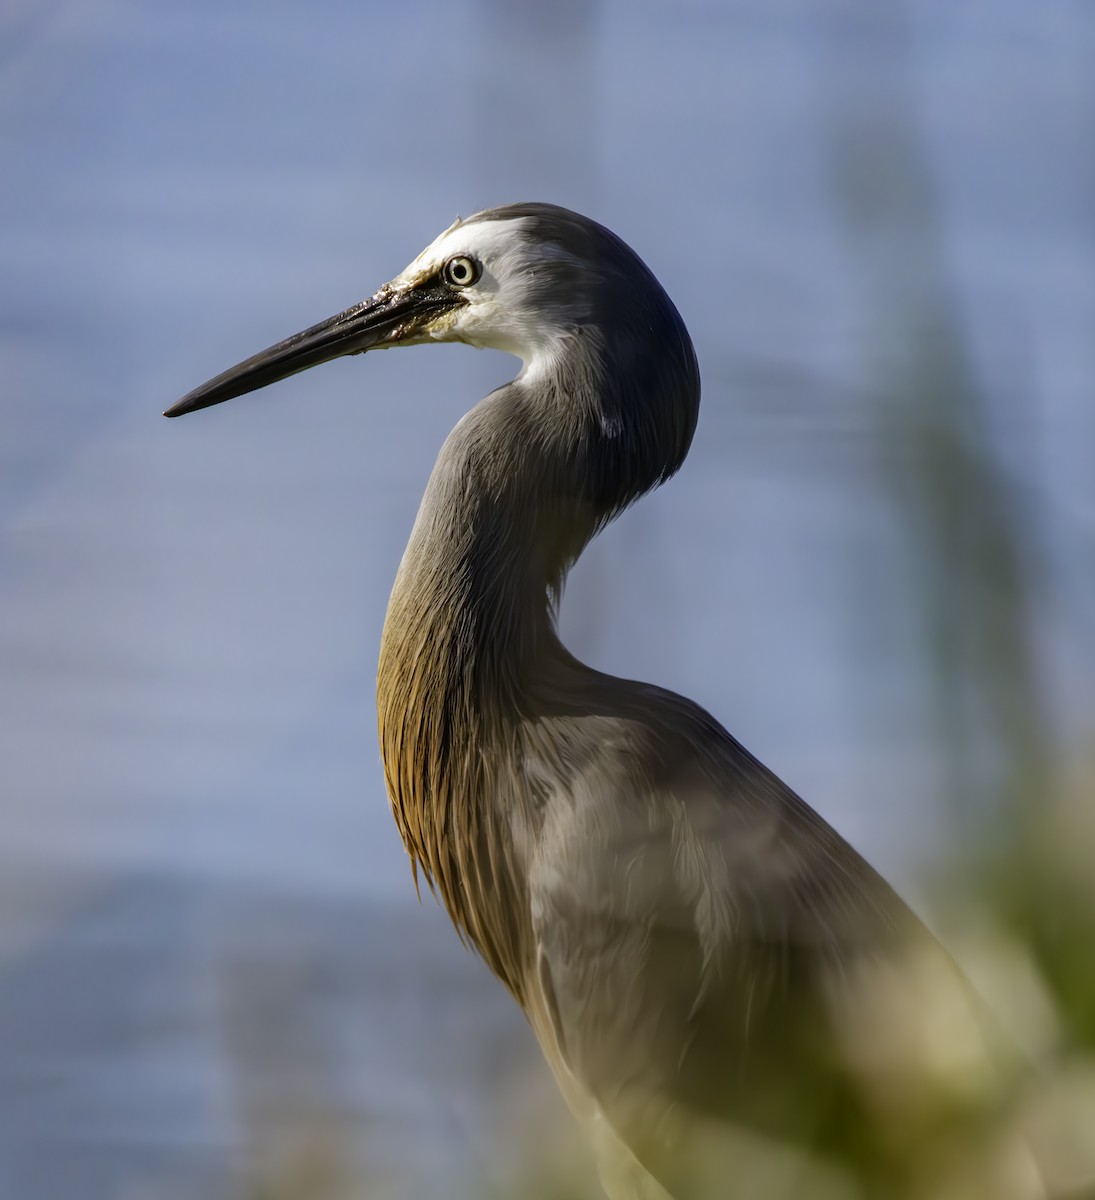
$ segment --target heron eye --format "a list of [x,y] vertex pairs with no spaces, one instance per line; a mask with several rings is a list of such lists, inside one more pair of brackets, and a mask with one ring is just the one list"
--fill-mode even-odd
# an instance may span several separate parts
[[448,283],[456,287],[463,288],[469,287],[478,281],[481,273],[480,264],[475,260],[466,256],[458,256],[448,260],[443,269],[443,276]]

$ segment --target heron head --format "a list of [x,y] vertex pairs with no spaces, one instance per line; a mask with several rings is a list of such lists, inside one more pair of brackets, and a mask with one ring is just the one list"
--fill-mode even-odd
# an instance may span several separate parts
[[565,352],[567,340],[583,329],[591,334],[585,345],[611,345],[618,353],[630,343],[638,347],[669,329],[672,344],[688,339],[678,315],[653,275],[619,238],[593,221],[557,206],[529,203],[485,210],[446,229],[403,271],[366,300],[253,356],[199,387],[166,411],[167,417],[180,415],[242,395],[329,359],[392,346],[454,341],[502,350],[520,357],[528,375]]
[[623,242],[602,226],[569,210],[546,204],[520,204],[485,210],[444,230],[389,286],[409,294],[446,286],[453,302],[414,332],[413,341],[454,341],[511,352],[531,370],[564,350],[566,340],[580,329],[619,336],[618,324],[644,299],[648,304],[669,303],[653,276]]

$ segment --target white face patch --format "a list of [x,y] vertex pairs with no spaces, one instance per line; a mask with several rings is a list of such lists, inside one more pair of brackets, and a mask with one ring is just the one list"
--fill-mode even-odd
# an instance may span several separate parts
[[535,283],[546,262],[565,253],[555,246],[531,241],[527,235],[528,218],[514,218],[506,220],[456,222],[421,252],[411,264],[392,281],[393,288],[412,286],[434,275],[451,259],[462,256],[474,259],[482,266],[479,280],[460,292],[467,303],[440,316],[434,324],[420,331],[421,340],[459,341],[478,347],[498,348],[522,359],[528,375],[555,354],[568,331],[557,313],[544,304]]

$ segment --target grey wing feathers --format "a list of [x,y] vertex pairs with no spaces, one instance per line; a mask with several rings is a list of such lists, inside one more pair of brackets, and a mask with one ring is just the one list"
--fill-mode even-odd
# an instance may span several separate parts
[[858,1065],[841,1062],[844,1042],[875,1000],[856,983],[924,953],[964,996],[966,986],[945,952],[883,879],[811,809],[701,711],[680,700],[672,721],[636,722],[625,716],[585,722],[568,782],[547,800],[530,886],[545,1044],[568,1093],[577,1082],[645,1162],[657,1162],[668,1141],[681,1141],[681,1121],[728,1120],[799,1140],[829,1137],[861,1120],[853,1077]]

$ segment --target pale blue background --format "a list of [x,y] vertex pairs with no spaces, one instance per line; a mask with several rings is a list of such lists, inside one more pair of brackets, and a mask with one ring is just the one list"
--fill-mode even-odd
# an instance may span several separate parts
[[[1063,745],[1082,741],[1095,715],[1095,151],[1095,14],[1085,1],[678,0],[674,3],[289,3],[6,0],[0,33],[0,1194],[36,1198],[237,1195],[251,1116],[227,1027],[269,1018],[273,1045],[302,1046],[317,1107],[348,1116],[349,1141],[397,1195],[419,1196],[438,1172],[494,1162],[507,1088],[537,1090],[543,1075],[516,1011],[415,893],[382,793],[372,688],[386,596],[434,454],[456,418],[516,365],[454,346],[341,361],[207,413],[169,424],[158,411],[223,367],[370,294],[460,213],[516,199],[547,199],[594,215],[630,241],[665,284],[692,330],[706,383],[701,429],[683,474],[608,530],[575,572],[562,611],[567,643],[596,666],[675,687],[703,702],[930,912],[929,875],[952,829],[934,733],[915,574],[877,449],[878,411],[900,351],[902,307],[937,306],[953,323],[985,407],[988,454],[1012,480],[1037,544],[1033,633],[1040,684]],[[291,1092],[264,1051],[255,1094]],[[299,963],[304,983],[270,985]]]

